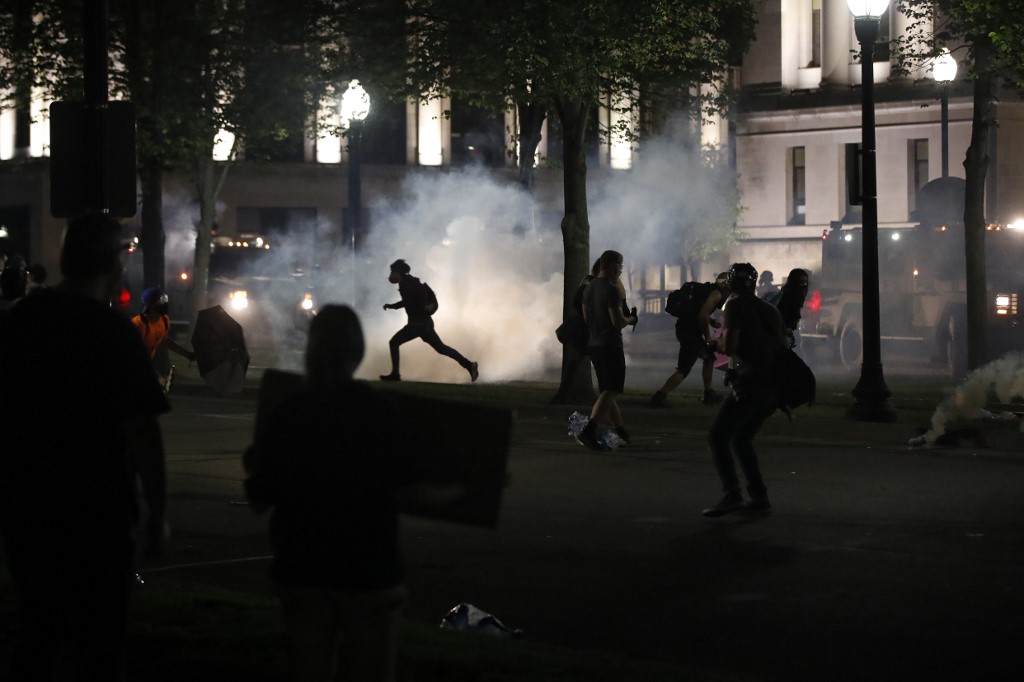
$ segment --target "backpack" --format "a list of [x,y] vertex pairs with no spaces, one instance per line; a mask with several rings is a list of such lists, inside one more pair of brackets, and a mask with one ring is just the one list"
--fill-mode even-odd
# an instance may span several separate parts
[[789,415],[792,409],[806,404],[812,405],[816,396],[816,379],[812,371],[800,357],[790,348],[784,348],[778,352],[772,367],[772,381],[779,392],[781,409]]
[[420,295],[422,308],[426,313],[426,308],[433,303],[434,311],[427,314],[432,315],[437,312],[438,304],[438,300],[434,292],[426,282],[420,282],[421,286]]
[[666,300],[664,311],[675,317],[688,317],[697,314],[709,294],[713,285],[709,283],[685,282],[681,288],[670,293]]

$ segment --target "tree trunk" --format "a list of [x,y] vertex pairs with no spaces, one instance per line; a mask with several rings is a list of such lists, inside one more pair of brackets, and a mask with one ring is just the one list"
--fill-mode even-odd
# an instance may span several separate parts
[[[563,320],[571,314],[572,300],[580,282],[590,271],[589,223],[586,188],[586,165],[584,139],[588,122],[589,108],[586,102],[579,98],[557,98],[556,106],[563,133],[563,150],[564,216],[561,223],[564,255]],[[567,345],[563,345],[563,353],[560,384],[553,401],[561,404],[591,402],[595,399],[589,360]]]
[[197,162],[196,180],[200,206],[200,218],[196,226],[196,237],[194,258],[192,300],[192,322],[194,323],[199,310],[206,308],[208,304],[209,270],[213,226],[215,221],[215,203],[219,187],[214,178],[214,165],[211,148],[208,154],[204,154]]
[[519,145],[518,172],[518,182],[523,188],[532,193],[534,182],[534,162],[537,148],[541,140],[541,131],[546,115],[545,107],[538,104],[525,101],[518,101],[517,106],[519,121],[518,141]]
[[987,170],[989,162],[988,151],[991,125],[994,121],[993,79],[988,68],[988,48],[981,48],[975,43],[975,55],[978,75],[974,81],[972,136],[964,163],[966,181],[964,218],[967,300],[967,329],[968,369],[973,370],[985,364],[988,359],[987,334],[988,306],[985,246],[986,227],[985,210],[985,187]]

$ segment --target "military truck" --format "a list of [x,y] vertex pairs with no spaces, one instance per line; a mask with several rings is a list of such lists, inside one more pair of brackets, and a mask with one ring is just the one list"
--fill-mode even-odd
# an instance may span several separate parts
[[[920,201],[928,202],[919,214],[924,219],[915,227],[880,229],[878,237],[879,263],[880,321],[883,350],[926,357],[955,376],[963,376],[967,368],[966,327],[966,284],[963,221],[942,219],[962,214],[962,184],[934,181],[946,192],[954,192],[952,206],[940,206],[944,197],[922,190]],[[849,369],[858,369],[862,360],[862,228],[848,228],[835,223],[822,239],[822,263],[820,272],[815,274],[801,323],[801,339],[810,357],[836,360]],[[987,225],[986,238],[987,315],[989,354],[992,358],[1011,350],[1024,350],[1024,327],[1020,305],[1024,290],[1024,224],[994,224]],[[961,191],[957,214],[956,192]]]

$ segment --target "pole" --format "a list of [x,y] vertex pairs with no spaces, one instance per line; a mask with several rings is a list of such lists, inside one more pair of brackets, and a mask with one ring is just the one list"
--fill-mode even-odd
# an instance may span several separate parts
[[944,178],[948,177],[948,123],[948,91],[949,85],[946,83],[941,86],[941,177]]
[[873,68],[873,46],[879,30],[879,19],[875,17],[855,17],[855,29],[857,38],[861,45],[862,87],[862,178],[863,208],[862,271],[863,358],[860,378],[852,393],[856,399],[848,412],[849,417],[863,421],[884,422],[895,421],[896,413],[888,399],[891,394],[884,379],[881,360],[879,277],[876,155]]
[[360,143],[362,122],[356,119],[350,119],[348,191],[349,213],[351,233],[351,246],[353,253],[360,248],[362,243],[361,222],[361,184]]
[[109,163],[106,157],[107,146],[105,142],[106,134],[104,122],[106,113],[108,80],[107,57],[108,34],[107,29],[107,0],[86,0],[83,6],[83,33],[84,61],[83,65],[85,114],[87,129],[91,132],[90,139],[86,142],[87,156],[87,168],[83,170],[88,184],[87,205],[104,213],[109,211]]

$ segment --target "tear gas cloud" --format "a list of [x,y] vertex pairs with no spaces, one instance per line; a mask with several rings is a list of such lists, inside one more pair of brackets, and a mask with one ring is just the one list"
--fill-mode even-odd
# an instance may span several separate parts
[[[339,302],[353,307],[360,316],[368,348],[356,376],[369,380],[390,370],[388,339],[407,322],[404,310],[383,311],[383,304],[400,300],[396,286],[387,281],[390,263],[401,257],[409,263],[412,275],[428,283],[438,295],[439,308],[433,319],[442,341],[480,365],[481,381],[557,379],[562,350],[553,332],[561,321],[563,252],[559,225],[537,223],[532,198],[515,184],[504,181],[477,167],[443,172],[408,172],[398,199],[373,203],[373,225],[360,252],[354,254],[343,246],[331,259],[324,257],[330,228],[326,224],[294,226],[286,238],[277,238],[268,258],[261,259],[258,274],[289,272],[312,252],[318,255],[316,306]],[[608,173],[588,182],[591,230],[591,262],[606,248],[621,251],[630,264],[676,260],[665,256],[667,244],[678,244],[679,226],[717,200],[716,180],[698,172],[700,154],[668,139],[649,142],[633,171]],[[406,380],[469,382],[468,374],[457,364],[416,339],[401,346],[401,373]],[[304,340],[287,305],[273,324],[274,343],[300,351]],[[168,246],[190,246],[192,218],[175,222],[190,228],[181,238],[168,236]],[[669,368],[676,349],[671,338],[665,352]],[[289,364],[288,370],[301,368],[301,356],[297,352]],[[626,282],[630,305],[641,306]]]
[[[961,385],[956,388],[953,394],[941,402],[931,418],[931,428],[923,436],[911,439],[910,445],[932,444],[946,432],[949,424],[959,419],[990,419],[994,417],[984,409],[993,396],[1000,403],[1009,403],[1024,396],[1024,356],[1019,353],[1011,353],[970,372]],[[1024,432],[1024,421],[1020,428]]]

